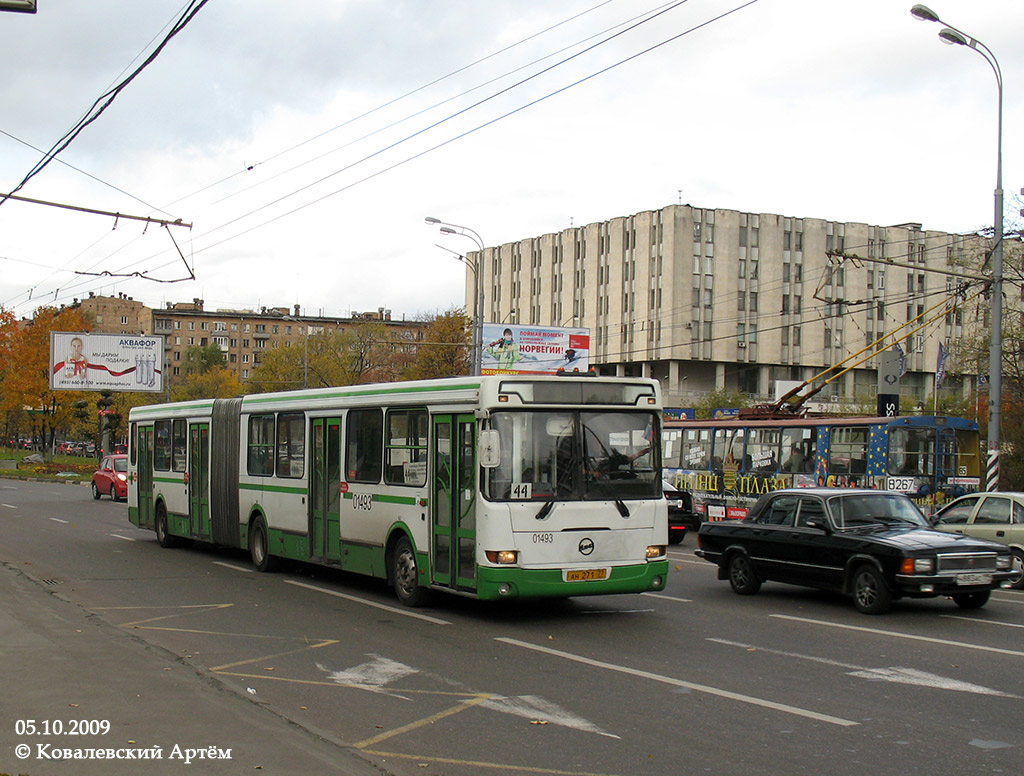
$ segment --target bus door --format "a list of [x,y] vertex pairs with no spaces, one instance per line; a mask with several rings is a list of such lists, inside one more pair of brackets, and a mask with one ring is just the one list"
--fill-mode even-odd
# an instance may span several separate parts
[[323,561],[340,561],[340,485],[341,479],[340,444],[340,418],[314,418],[312,422],[312,468],[310,486],[309,522],[310,557]]
[[188,467],[189,483],[189,514],[191,535],[203,539],[211,539],[210,512],[210,496],[209,423],[190,424],[189,431],[189,463]]
[[154,528],[153,477],[153,451],[154,431],[153,426],[141,426],[137,427],[137,437],[136,441],[137,451],[137,500],[139,527]]
[[431,526],[431,574],[433,583],[471,592],[476,589],[476,563],[475,559],[476,533],[477,481],[475,420],[473,415],[433,415]]

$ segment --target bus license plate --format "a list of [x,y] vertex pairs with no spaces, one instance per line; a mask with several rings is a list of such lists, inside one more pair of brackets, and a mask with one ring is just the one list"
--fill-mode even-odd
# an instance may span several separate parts
[[968,585],[991,584],[993,579],[992,574],[982,573],[963,573],[957,575],[956,581],[957,585]]
[[605,580],[608,576],[608,568],[600,568],[598,569],[579,569],[566,571],[566,581],[571,582],[582,581]]

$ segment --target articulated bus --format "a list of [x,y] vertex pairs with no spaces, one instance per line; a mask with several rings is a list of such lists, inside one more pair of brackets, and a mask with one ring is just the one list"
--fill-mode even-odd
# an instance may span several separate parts
[[666,420],[663,432],[663,457],[666,479],[679,489],[692,493],[695,510],[703,520],[742,519],[759,495],[784,487],[864,487],[904,492],[927,510],[951,498],[979,489],[981,468],[979,429],[974,421],[949,416],[908,416],[902,417],[793,418],[771,419]]
[[256,569],[271,571],[282,558],[327,565],[388,580],[404,605],[419,605],[430,588],[485,599],[571,596],[663,590],[667,576],[667,508],[661,484],[660,390],[656,381],[636,378],[606,378],[576,375],[535,377],[503,375],[317,389],[137,407],[129,415],[129,520],[137,526],[154,530],[160,546],[169,547],[190,539],[249,550]]

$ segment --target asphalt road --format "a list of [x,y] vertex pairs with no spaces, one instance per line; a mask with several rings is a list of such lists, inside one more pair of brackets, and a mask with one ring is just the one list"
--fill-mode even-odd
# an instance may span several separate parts
[[[300,564],[271,575],[257,574],[244,554],[207,547],[167,550],[128,523],[126,505],[92,500],[87,488],[0,480],[0,563],[115,628],[125,639],[140,638],[157,648],[153,659],[182,661],[210,680],[210,693],[227,690],[262,707],[282,736],[217,744],[274,749],[296,728],[398,776],[410,774],[655,774],[1024,774],[1024,641],[1024,594],[999,590],[982,611],[963,612],[947,599],[896,602],[892,613],[879,617],[860,615],[841,597],[768,583],[756,597],[736,597],[711,565],[693,556],[694,537],[671,549],[672,571],[666,593],[491,606],[457,597],[438,597],[427,609],[403,609],[383,583]],[[197,703],[193,712],[211,731],[223,723],[218,704]],[[7,696],[6,717],[17,717],[20,699]],[[170,736],[181,721],[172,717],[164,722]],[[15,740],[4,730],[0,742]]]

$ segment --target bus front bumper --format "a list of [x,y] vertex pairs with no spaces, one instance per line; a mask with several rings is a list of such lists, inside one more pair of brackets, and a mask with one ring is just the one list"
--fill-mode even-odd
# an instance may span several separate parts
[[624,566],[612,566],[606,579],[592,580],[567,581],[565,570],[560,568],[548,569],[527,569],[514,567],[478,566],[478,576],[477,597],[484,600],[523,598],[560,598],[574,596],[633,593],[664,590],[670,565],[665,559]]

